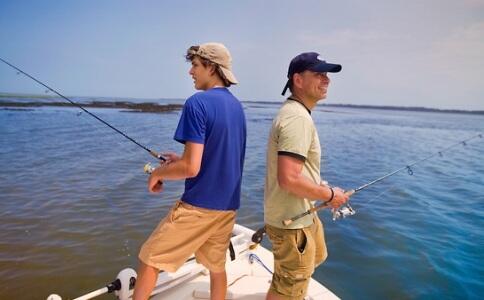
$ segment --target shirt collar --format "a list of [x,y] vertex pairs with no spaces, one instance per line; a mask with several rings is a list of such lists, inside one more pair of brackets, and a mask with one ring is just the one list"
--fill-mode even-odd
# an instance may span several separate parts
[[311,115],[311,110],[304,105],[304,103],[303,103],[298,99],[292,96],[288,97],[287,100],[290,100],[295,101],[299,103],[307,110],[310,115]]

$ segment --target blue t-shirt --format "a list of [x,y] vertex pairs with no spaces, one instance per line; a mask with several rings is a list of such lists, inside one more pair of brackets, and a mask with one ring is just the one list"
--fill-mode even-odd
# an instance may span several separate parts
[[194,206],[218,210],[237,210],[240,205],[240,195],[243,166],[245,156],[246,134],[246,124],[245,117],[241,103],[230,92],[227,88],[214,88],[206,91],[199,92],[188,98],[184,106],[180,120],[174,136],[175,140],[182,143],[189,142],[204,144],[204,148],[200,170],[197,176],[185,179],[185,190],[181,199]]

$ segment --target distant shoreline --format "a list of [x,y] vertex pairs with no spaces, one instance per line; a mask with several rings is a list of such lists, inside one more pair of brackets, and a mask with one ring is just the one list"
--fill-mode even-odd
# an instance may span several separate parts
[[[136,103],[124,101],[116,101],[112,102],[108,101],[94,101],[87,103],[80,103],[81,106],[85,108],[99,108],[122,109],[127,109],[123,112],[155,113],[160,113],[180,110],[184,106],[180,104],[168,104],[162,105],[160,104],[147,102],[143,103]],[[37,107],[79,107],[67,102],[40,102],[36,101],[30,102],[2,101],[0,101],[0,107],[26,108]]]
[[[174,111],[179,110],[183,108],[183,104],[160,104],[153,102],[147,102],[137,103],[129,101],[93,101],[91,102],[80,102],[79,104],[87,108],[100,108],[123,109],[127,109],[127,112],[147,112],[156,113]],[[44,99],[59,100],[60,98],[55,96],[39,95],[17,94],[0,93],[0,107],[16,107],[14,108],[51,106],[58,107],[78,107],[68,102],[56,102],[32,101],[28,102],[11,100],[12,98],[23,99]],[[370,109],[387,110],[404,111],[427,112],[450,113],[480,115],[484,115],[484,110],[471,110],[449,109],[443,109],[420,107],[390,106],[367,105],[345,104],[330,104],[322,103],[322,107],[352,108],[359,109]],[[270,101],[242,101],[243,103],[250,104],[280,105],[282,102]]]
[[324,106],[333,107],[351,108],[366,109],[370,109],[393,110],[407,111],[424,112],[431,112],[448,113],[471,114],[484,115],[484,111],[476,110],[469,110],[447,109],[426,108],[424,107],[413,107],[391,106],[381,106],[363,105],[341,104],[323,104]]
[[[484,110],[469,110],[447,109],[443,109],[420,107],[391,106],[366,105],[344,104],[330,104],[324,103],[317,105],[324,107],[354,108],[359,109],[372,109],[389,110],[404,111],[427,112],[452,113],[465,114],[471,114],[484,115]],[[244,103],[262,104],[275,105],[280,105],[282,102],[262,101],[244,101]]]

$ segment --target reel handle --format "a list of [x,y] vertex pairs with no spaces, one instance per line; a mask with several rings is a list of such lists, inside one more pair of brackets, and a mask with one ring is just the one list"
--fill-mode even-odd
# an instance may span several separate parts
[[[146,163],[148,164],[145,164],[143,169],[144,173],[149,174],[151,174],[155,169],[155,167],[150,163]],[[162,185],[163,185],[163,182],[162,181],[158,181],[159,184]]]
[[150,150],[149,153],[154,157],[164,162],[166,162],[166,158],[164,157],[160,154],[152,150]]
[[146,163],[148,164],[145,164],[143,169],[144,173],[149,174],[150,174],[154,171],[155,167],[154,166],[153,167],[151,163]]

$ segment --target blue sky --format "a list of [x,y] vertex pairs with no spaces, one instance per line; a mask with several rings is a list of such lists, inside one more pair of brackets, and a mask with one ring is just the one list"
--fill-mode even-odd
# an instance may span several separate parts
[[[323,1],[266,1],[260,0],[234,1],[25,1],[1,0],[0,5],[0,56],[42,80],[64,94],[74,96],[156,98],[186,98],[194,92],[192,81],[188,74],[189,66],[182,57],[188,46],[210,41],[222,42],[232,51],[234,72],[241,83],[232,91],[243,100],[282,101],[281,91],[285,83],[288,64],[291,58],[303,51],[320,52],[327,61],[343,64],[343,72],[333,75],[327,103],[415,106],[484,110],[484,0],[359,1],[355,0]],[[0,69],[0,92],[43,93],[44,89],[1,64]]]

